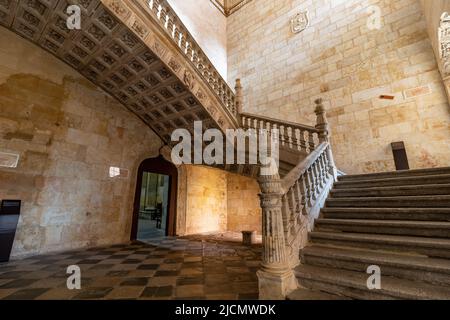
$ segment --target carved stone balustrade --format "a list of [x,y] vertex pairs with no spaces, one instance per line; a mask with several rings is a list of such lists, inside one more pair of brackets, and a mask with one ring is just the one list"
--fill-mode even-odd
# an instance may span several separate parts
[[269,131],[273,129],[278,129],[280,136],[280,146],[290,148],[308,154],[312,152],[318,145],[319,139],[319,132],[316,128],[309,126],[281,120],[273,119],[272,118],[244,113],[240,114],[242,126],[247,129],[265,129]]
[[[283,142],[295,147],[300,146],[299,150],[307,150],[309,155],[293,169],[281,181],[278,175],[270,176],[261,176],[259,180],[262,192],[261,197],[261,206],[263,210],[263,239],[264,249],[262,270],[258,273],[260,284],[260,297],[264,299],[270,299],[277,295],[282,296],[287,294],[294,284],[290,279],[290,273],[285,271],[286,265],[292,271],[299,263],[299,250],[306,245],[308,232],[312,229],[314,223],[336,179],[337,174],[329,141],[328,125],[325,111],[321,99],[317,99],[316,106],[317,124],[315,128],[304,127],[261,118],[245,116],[243,120],[247,127],[260,128],[265,126],[272,128],[282,125],[290,132],[305,131],[310,135],[317,134],[320,142],[318,146],[298,140],[293,144],[292,135],[288,136],[287,143],[285,135]],[[268,290],[267,283],[272,286],[272,291]]]

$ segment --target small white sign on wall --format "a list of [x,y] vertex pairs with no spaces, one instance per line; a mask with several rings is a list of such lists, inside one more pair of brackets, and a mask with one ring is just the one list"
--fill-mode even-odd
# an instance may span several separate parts
[[11,153],[0,152],[0,167],[11,168],[17,168],[19,159],[19,154],[15,154]]

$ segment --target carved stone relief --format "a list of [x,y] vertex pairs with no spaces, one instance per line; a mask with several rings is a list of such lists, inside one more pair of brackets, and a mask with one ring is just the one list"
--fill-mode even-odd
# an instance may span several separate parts
[[195,84],[194,82],[194,78],[192,74],[187,70],[186,70],[184,74],[184,82],[187,87],[191,90],[193,90]]
[[297,14],[291,21],[291,31],[295,34],[301,33],[303,31],[308,27],[310,23],[309,14],[308,10],[307,10]]

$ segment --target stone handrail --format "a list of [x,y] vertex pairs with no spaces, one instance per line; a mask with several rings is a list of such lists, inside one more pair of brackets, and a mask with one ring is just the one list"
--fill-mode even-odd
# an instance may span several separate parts
[[318,144],[319,135],[319,131],[314,127],[286,121],[271,118],[247,113],[241,113],[240,115],[242,126],[246,129],[266,129],[270,131],[272,129],[278,129],[280,137],[280,145],[289,147],[298,151],[302,151],[308,154],[315,150]]
[[213,65],[206,55],[171,7],[167,0],[139,0],[145,7],[149,9],[153,17],[165,31],[166,33],[180,49],[183,54],[186,58],[202,77],[224,105],[225,109],[236,119],[238,115],[238,109],[235,94]]
[[315,150],[303,161],[286,176],[281,182],[282,194],[282,213],[284,234],[291,266],[298,265],[298,250],[306,244],[308,231],[312,228],[314,221],[318,216],[321,209],[336,179],[336,171],[332,155],[330,144],[327,142],[322,142],[319,147]]

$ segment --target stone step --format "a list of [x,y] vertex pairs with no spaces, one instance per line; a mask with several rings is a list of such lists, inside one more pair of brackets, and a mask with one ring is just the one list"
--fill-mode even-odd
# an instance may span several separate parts
[[358,219],[381,220],[395,220],[430,221],[450,221],[450,208],[322,208],[322,217],[329,219]]
[[407,170],[388,172],[368,174],[351,175],[347,175],[339,176],[338,181],[347,181],[370,180],[391,178],[419,176],[433,175],[450,174],[450,167],[444,167],[442,168],[421,169],[413,170]]
[[392,177],[380,179],[347,180],[339,181],[334,184],[334,189],[362,188],[379,187],[399,186],[418,185],[424,185],[433,184],[437,185],[444,184],[450,184],[450,174],[445,174],[441,175],[435,175],[413,176],[408,176]]
[[342,246],[352,248],[359,248],[379,250],[394,252],[412,253],[419,254],[431,257],[444,258],[450,258],[450,239],[429,238],[421,237],[404,236],[394,235],[383,235],[356,233],[339,233],[314,231],[309,234],[312,244],[321,244],[337,246]]
[[310,301],[331,300],[349,300],[349,298],[341,296],[331,294],[319,291],[311,290],[309,289],[299,288],[288,295],[286,299],[288,300],[305,301]]
[[450,238],[450,222],[430,221],[413,221],[391,220],[387,221],[381,220],[358,220],[336,219],[317,219],[315,230],[321,232],[342,232],[359,233],[376,234],[397,235],[414,236],[440,238]]
[[437,196],[409,196],[387,197],[358,197],[336,198],[329,198],[326,202],[326,207],[329,208],[343,207],[374,208],[443,208],[450,208],[450,195],[441,195]]
[[330,268],[305,265],[300,265],[295,271],[299,283],[302,287],[318,291],[323,291],[331,294],[343,296],[355,299],[415,299],[450,300],[450,288],[421,282],[395,278],[386,276],[381,278],[381,290],[369,290],[367,286],[367,281],[370,275],[366,273]]
[[450,184],[431,184],[427,185],[416,185],[388,187],[361,187],[357,188],[335,189],[331,190],[331,195],[333,198],[356,197],[379,197],[406,196],[413,196],[436,195],[450,195]]
[[434,284],[450,286],[450,260],[446,259],[436,259],[424,257],[373,251],[367,250],[353,249],[313,245],[302,250],[301,255],[302,263],[307,265],[323,267],[329,267],[366,273],[368,267],[372,265],[380,266],[382,275],[412,280],[416,280]]

